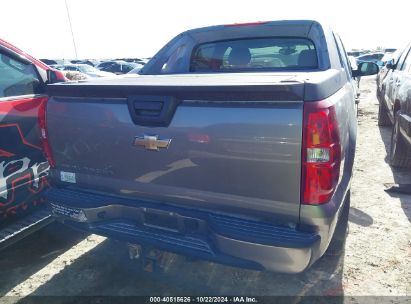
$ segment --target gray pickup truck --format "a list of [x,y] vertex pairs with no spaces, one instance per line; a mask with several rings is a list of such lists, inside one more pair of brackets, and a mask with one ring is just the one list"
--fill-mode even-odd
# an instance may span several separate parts
[[54,214],[68,225],[130,243],[242,267],[290,273],[302,272],[322,256],[330,245],[334,251],[342,250],[345,239],[350,201],[350,184],[356,144],[355,83],[352,77],[378,73],[378,66],[368,63],[362,64],[354,76],[339,36],[316,21],[275,21],[215,26],[191,30],[178,35],[160,50],[144,67],[137,76],[89,82],[54,84],[48,87],[49,97],[46,114],[47,127],[42,132],[48,151],[52,188],[45,194]]

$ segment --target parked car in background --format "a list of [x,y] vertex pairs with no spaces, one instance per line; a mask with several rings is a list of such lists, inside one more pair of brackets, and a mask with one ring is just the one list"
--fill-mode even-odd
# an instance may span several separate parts
[[70,64],[71,62],[67,59],[42,59],[41,61],[47,65],[50,66],[62,64]]
[[[88,60],[79,60],[75,63],[80,64],[85,64],[89,65],[93,67],[96,67],[100,62],[96,60],[90,59],[86,59]],[[72,63],[74,63],[73,61]]]
[[377,75],[376,80],[377,87],[376,92],[378,98],[379,98],[385,89],[386,82],[384,80],[388,77],[389,77],[393,70],[392,68],[397,62],[402,52],[402,50],[398,50],[393,53],[389,53],[385,54],[382,60],[384,62],[385,62],[383,67],[382,67]]
[[141,66],[140,64],[129,62],[116,61],[103,67],[98,66],[100,67],[98,68],[102,71],[110,72],[118,75],[123,74],[125,74],[129,72],[135,68]]
[[119,58],[115,60],[120,61],[122,61],[135,63],[144,65],[148,60],[144,59],[136,58]]
[[60,63],[55,60],[49,59],[40,59],[40,61],[41,61],[45,64],[50,66],[51,65],[59,64]]
[[134,68],[130,71],[126,74],[138,74],[142,68],[143,66],[144,65],[140,65]]
[[124,61],[109,60],[105,60],[101,62],[96,66],[97,69],[101,69],[109,66],[115,63],[127,63]]
[[[41,147],[41,135],[39,123],[39,113],[44,112],[47,99],[45,88],[49,75],[54,75],[53,81],[65,81],[64,75],[58,71],[48,74],[50,69],[47,65],[22,51],[4,40],[0,39],[0,249],[14,240],[22,237],[46,224],[51,220],[49,214],[39,207],[42,201],[42,192],[48,186],[47,178],[49,166]],[[21,221],[16,221],[21,217]]]
[[100,77],[112,77],[116,75],[113,73],[100,70],[87,64],[65,64],[67,65],[62,65],[56,66],[59,70],[66,71],[76,71],[86,75],[91,78]]
[[379,101],[379,108],[378,123],[381,127],[393,124],[389,159],[392,166],[411,168],[411,50],[411,42],[404,50],[398,60],[395,64],[386,64],[389,71],[383,81],[382,89],[377,92],[377,96]]
[[370,52],[366,51],[350,51],[346,53],[348,54],[346,55],[356,57],[363,55]]
[[146,64],[150,59],[151,61],[151,57],[147,57],[149,58],[141,58],[139,63],[144,64],[142,65]]
[[385,48],[384,51],[386,53],[393,53],[397,51],[397,49],[395,48]]
[[356,57],[357,63],[358,64],[362,63],[363,62],[372,62],[376,64],[381,67],[383,64],[381,60],[384,57],[385,53],[381,52],[374,52],[376,53],[371,53],[363,55]]

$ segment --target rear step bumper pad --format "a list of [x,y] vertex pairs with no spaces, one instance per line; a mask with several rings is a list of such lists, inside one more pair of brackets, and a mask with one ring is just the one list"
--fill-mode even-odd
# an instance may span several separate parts
[[72,226],[98,234],[129,242],[153,246],[161,249],[186,255],[195,256],[212,261],[244,267],[290,273],[300,273],[313,263],[312,258],[320,243],[320,238],[319,234],[298,231],[294,229],[237,217],[217,214],[209,212],[173,207],[163,204],[157,204],[85,192],[62,189],[52,188],[46,192],[46,198],[54,215],[61,220]]

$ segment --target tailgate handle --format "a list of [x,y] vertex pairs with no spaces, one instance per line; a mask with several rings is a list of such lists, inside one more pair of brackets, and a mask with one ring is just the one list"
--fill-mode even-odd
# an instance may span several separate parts
[[134,123],[138,125],[149,126],[168,126],[170,123],[175,111],[178,104],[177,100],[173,97],[169,96],[129,96],[128,99],[128,105],[131,117]]
[[142,116],[159,116],[163,107],[163,102],[161,101],[135,101],[134,104],[134,108],[136,112],[137,115]]

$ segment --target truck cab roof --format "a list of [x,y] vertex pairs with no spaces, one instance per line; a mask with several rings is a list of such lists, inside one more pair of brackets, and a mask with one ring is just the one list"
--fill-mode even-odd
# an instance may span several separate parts
[[[189,30],[178,35],[163,47],[142,69],[140,74],[157,74],[160,66],[178,49],[182,46],[186,47],[191,52],[197,46],[206,43],[218,41],[249,39],[258,39],[271,37],[294,38],[302,38],[312,42],[315,47],[316,53],[318,60],[318,70],[326,70],[332,68],[341,67],[338,52],[335,46],[335,39],[333,31],[326,25],[317,21],[311,20],[282,20],[278,21],[273,21],[250,23],[241,24],[219,25],[193,29]],[[182,73],[189,71],[183,69],[176,72]]]

